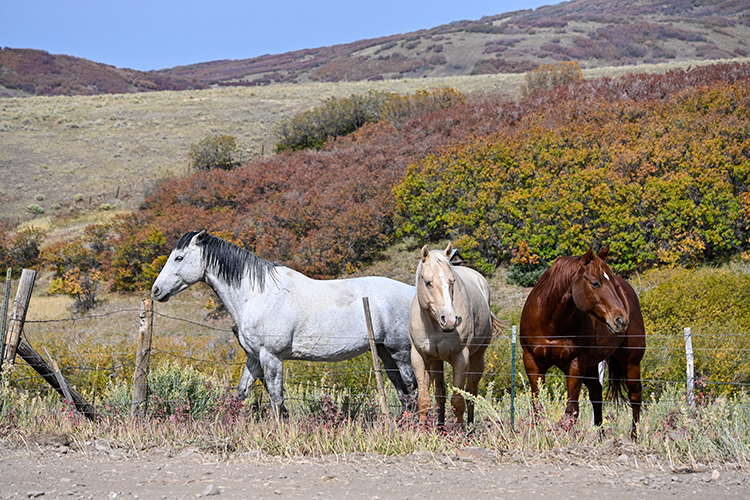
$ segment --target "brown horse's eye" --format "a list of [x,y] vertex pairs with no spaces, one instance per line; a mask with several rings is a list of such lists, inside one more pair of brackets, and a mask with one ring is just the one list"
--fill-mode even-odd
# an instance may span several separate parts
[[594,282],[591,282],[592,287],[596,289],[596,288],[600,288],[601,285],[600,282],[596,281],[592,281]]

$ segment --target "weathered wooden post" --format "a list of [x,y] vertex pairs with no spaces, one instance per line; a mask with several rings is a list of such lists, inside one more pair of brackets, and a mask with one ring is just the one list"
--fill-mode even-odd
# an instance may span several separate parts
[[132,407],[131,412],[132,416],[144,415],[146,409],[148,389],[148,378],[150,367],[150,358],[153,327],[153,300],[149,298],[142,300],[140,316],[140,326],[137,338],[137,343],[136,364],[134,372],[134,383]]
[[12,269],[8,267],[7,271],[4,297],[2,309],[2,315],[0,329],[0,372],[2,372],[2,368],[3,356],[5,349],[6,329],[10,290]]
[[35,281],[36,271],[28,269],[23,269],[14,302],[11,321],[3,356],[3,361],[12,364],[14,361],[24,324]]
[[376,381],[380,398],[381,410],[385,418],[388,418],[389,414],[386,396],[383,384],[382,375],[380,371],[380,366],[377,354],[373,328],[369,305],[369,297],[363,297],[364,312],[367,325],[370,346],[376,378]]

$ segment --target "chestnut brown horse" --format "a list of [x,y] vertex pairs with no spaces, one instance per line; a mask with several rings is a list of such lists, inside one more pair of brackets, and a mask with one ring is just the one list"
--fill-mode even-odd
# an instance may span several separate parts
[[640,363],[646,348],[644,324],[639,302],[635,291],[625,280],[615,275],[605,261],[609,251],[608,246],[596,254],[590,249],[582,256],[558,258],[542,276],[527,298],[520,321],[520,339],[525,367],[534,397],[538,395],[540,379],[544,383],[545,374],[553,366],[560,368],[566,377],[568,395],[565,415],[576,420],[579,412],[579,396],[582,384],[586,385],[593,408],[595,425],[601,425],[603,389],[598,376],[598,363],[607,360],[610,381],[608,394],[610,398],[624,399],[622,390],[625,385],[632,410],[632,423],[631,438],[636,439],[641,403]]

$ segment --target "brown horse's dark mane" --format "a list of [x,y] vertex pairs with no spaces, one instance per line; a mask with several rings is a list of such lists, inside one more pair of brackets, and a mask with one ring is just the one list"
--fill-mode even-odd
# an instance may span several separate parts
[[[562,297],[570,288],[570,284],[579,268],[581,260],[583,256],[573,256],[571,257],[559,257],[554,261],[552,265],[540,278],[536,286],[548,297]],[[606,266],[606,262],[595,256],[592,260],[598,271],[602,269],[611,275],[612,273]]]

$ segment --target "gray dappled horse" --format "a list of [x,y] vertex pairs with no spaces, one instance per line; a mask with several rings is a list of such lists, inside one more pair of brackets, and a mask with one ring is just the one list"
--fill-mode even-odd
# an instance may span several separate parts
[[406,411],[412,393],[416,388],[416,380],[410,362],[410,345],[408,337],[409,308],[416,291],[413,286],[383,277],[369,277],[329,280],[315,280],[282,265],[261,259],[249,251],[203,232],[187,232],[179,239],[151,289],[153,298],[162,302],[199,281],[207,283],[216,293],[235,322],[239,342],[247,354],[246,366],[238,387],[238,395],[245,398],[254,380],[261,380],[269,393],[275,417],[286,414],[283,391],[283,360],[340,361],[355,357],[370,349],[362,298],[368,296],[378,355]]

